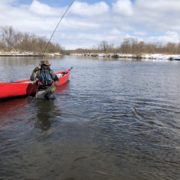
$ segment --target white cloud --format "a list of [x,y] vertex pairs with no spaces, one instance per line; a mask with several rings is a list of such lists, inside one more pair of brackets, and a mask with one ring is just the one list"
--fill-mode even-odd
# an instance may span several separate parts
[[136,0],[136,3],[139,8],[142,9],[150,10],[156,12],[160,13],[165,12],[169,12],[173,13],[175,11],[179,11],[180,9],[180,1],[178,0],[154,0],[150,1],[144,0]]
[[101,2],[95,3],[91,5],[85,2],[75,2],[72,7],[72,8],[71,12],[77,15],[86,16],[93,16],[102,15],[106,13],[108,13],[109,9],[109,7],[105,2]]
[[[124,38],[131,37],[146,41],[175,42],[179,42],[180,26],[179,22],[180,16],[180,0],[153,0],[149,1],[145,0],[136,0],[134,4],[129,0],[118,0],[110,5],[109,5],[104,1],[100,1],[90,5],[88,2],[83,2],[79,1],[75,2],[66,15],[58,28],[56,33],[54,34],[53,41],[60,42],[61,45],[67,48],[84,47],[82,46],[91,47],[97,44],[101,41],[105,40],[118,46],[122,42]],[[0,0],[0,26],[11,26],[20,31],[33,33],[45,36],[49,38],[61,15],[67,7],[53,7],[37,0],[33,0],[32,4],[26,5],[18,5],[15,2],[18,0]],[[16,7],[12,4],[16,4]]]
[[149,37],[149,41],[154,42],[161,42],[166,43],[170,42],[177,43],[180,41],[180,35],[176,32],[170,31],[165,32],[163,35],[157,36],[155,36]]
[[49,16],[58,16],[62,10],[50,7],[49,5],[38,2],[40,1],[34,0],[33,1],[29,8],[30,10],[31,11],[36,14],[40,15],[44,16],[42,15]]
[[66,30],[65,29],[75,30],[82,31],[86,30],[90,31],[88,30],[93,30],[99,28],[100,26],[101,25],[97,23],[92,21],[93,22],[89,21],[88,22],[86,21],[82,21],[84,20],[79,21],[79,19],[75,18],[77,19],[73,19],[69,18],[61,24],[62,29]]
[[135,21],[139,22],[141,25],[142,26],[143,24],[149,28],[158,28],[158,29],[162,28],[166,28],[167,31],[171,25],[175,27],[179,24],[175,23],[180,16],[179,17],[180,5],[180,1],[178,0],[153,0],[149,1],[145,0],[137,0],[135,6],[134,5],[135,17]]
[[117,2],[113,4],[113,11],[116,13],[121,14],[119,15],[129,16],[133,15],[133,6],[131,1],[129,0],[117,0]]

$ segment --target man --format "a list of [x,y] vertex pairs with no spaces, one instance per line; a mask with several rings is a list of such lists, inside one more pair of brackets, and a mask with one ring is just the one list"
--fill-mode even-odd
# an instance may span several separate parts
[[36,82],[38,86],[38,93],[36,95],[37,98],[41,98],[43,97],[47,99],[50,99],[52,95],[56,90],[56,88],[58,84],[58,80],[59,80],[56,74],[51,70],[50,66],[51,64],[47,61],[49,60],[44,60],[40,62],[40,67],[36,67],[33,71],[31,75],[30,80]]

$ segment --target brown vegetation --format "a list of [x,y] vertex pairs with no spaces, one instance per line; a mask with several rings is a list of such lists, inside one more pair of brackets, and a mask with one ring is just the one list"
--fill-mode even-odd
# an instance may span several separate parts
[[[0,51],[11,51],[13,50],[22,52],[27,51],[37,53],[44,53],[44,51],[48,41],[45,38],[36,36],[32,34],[24,33],[15,31],[12,27],[2,27],[0,30]],[[57,52],[61,53],[62,52],[62,48],[58,44],[54,44],[50,42],[46,50],[47,53],[52,53]]]
[[[115,53],[130,54],[134,54],[136,58],[141,57],[142,54],[153,54],[157,53],[164,54],[180,54],[180,43],[168,43],[163,45],[160,43],[147,43],[131,38],[127,38],[118,46],[115,47],[113,44],[109,44],[108,42],[104,41],[101,42],[98,46],[94,48],[84,49],[83,48],[74,50],[63,50],[61,46],[59,44],[55,44],[50,42],[46,50],[47,53],[53,53],[57,52],[62,54],[63,53],[69,54],[72,53],[76,53],[85,54],[89,53],[93,54],[94,52],[94,56],[97,56],[97,53],[106,53],[106,54],[110,53],[117,54]],[[0,51],[14,51],[24,52],[26,51],[36,53],[40,53],[38,54],[44,53],[48,40],[46,38],[37,36],[32,34],[19,32],[15,31],[12,27],[2,27],[0,30]]]
[[137,56],[141,56],[141,54],[146,54],[144,53],[151,54],[159,53],[162,54],[180,54],[180,43],[176,44],[177,43],[168,43],[163,45],[159,43],[146,43],[142,41],[138,41],[134,39],[130,38],[126,39],[119,45],[120,46],[115,47],[111,44],[108,44],[106,41],[102,41],[96,48],[86,49],[79,49],[68,51],[70,53],[115,53],[130,54],[134,54]]

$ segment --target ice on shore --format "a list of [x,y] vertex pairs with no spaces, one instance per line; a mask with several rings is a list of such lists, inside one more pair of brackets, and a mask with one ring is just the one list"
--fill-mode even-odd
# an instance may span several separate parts
[[108,58],[115,58],[132,59],[136,59],[153,60],[180,60],[180,54],[174,54],[176,55],[168,54],[129,54],[113,53],[73,53],[70,55],[77,56],[87,56],[91,57]]
[[[43,53],[36,53],[27,51],[19,52],[21,51],[17,51],[13,50],[15,51],[8,51],[10,52],[4,51],[0,51],[0,56],[40,56],[44,55]],[[57,52],[55,53],[44,53],[46,54],[45,55],[50,56],[53,56],[51,57],[55,56],[59,56],[63,55]]]

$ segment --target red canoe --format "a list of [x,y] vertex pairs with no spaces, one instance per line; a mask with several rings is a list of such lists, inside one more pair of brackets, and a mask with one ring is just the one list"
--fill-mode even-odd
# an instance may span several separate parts
[[[37,85],[32,83],[32,81],[28,80],[19,80],[21,81],[11,82],[0,82],[0,99],[4,99],[9,98],[22,96],[35,95],[35,94],[37,91]],[[59,78],[58,86],[60,86],[68,82],[70,74],[71,67],[70,69],[69,69],[59,72],[56,73]]]

